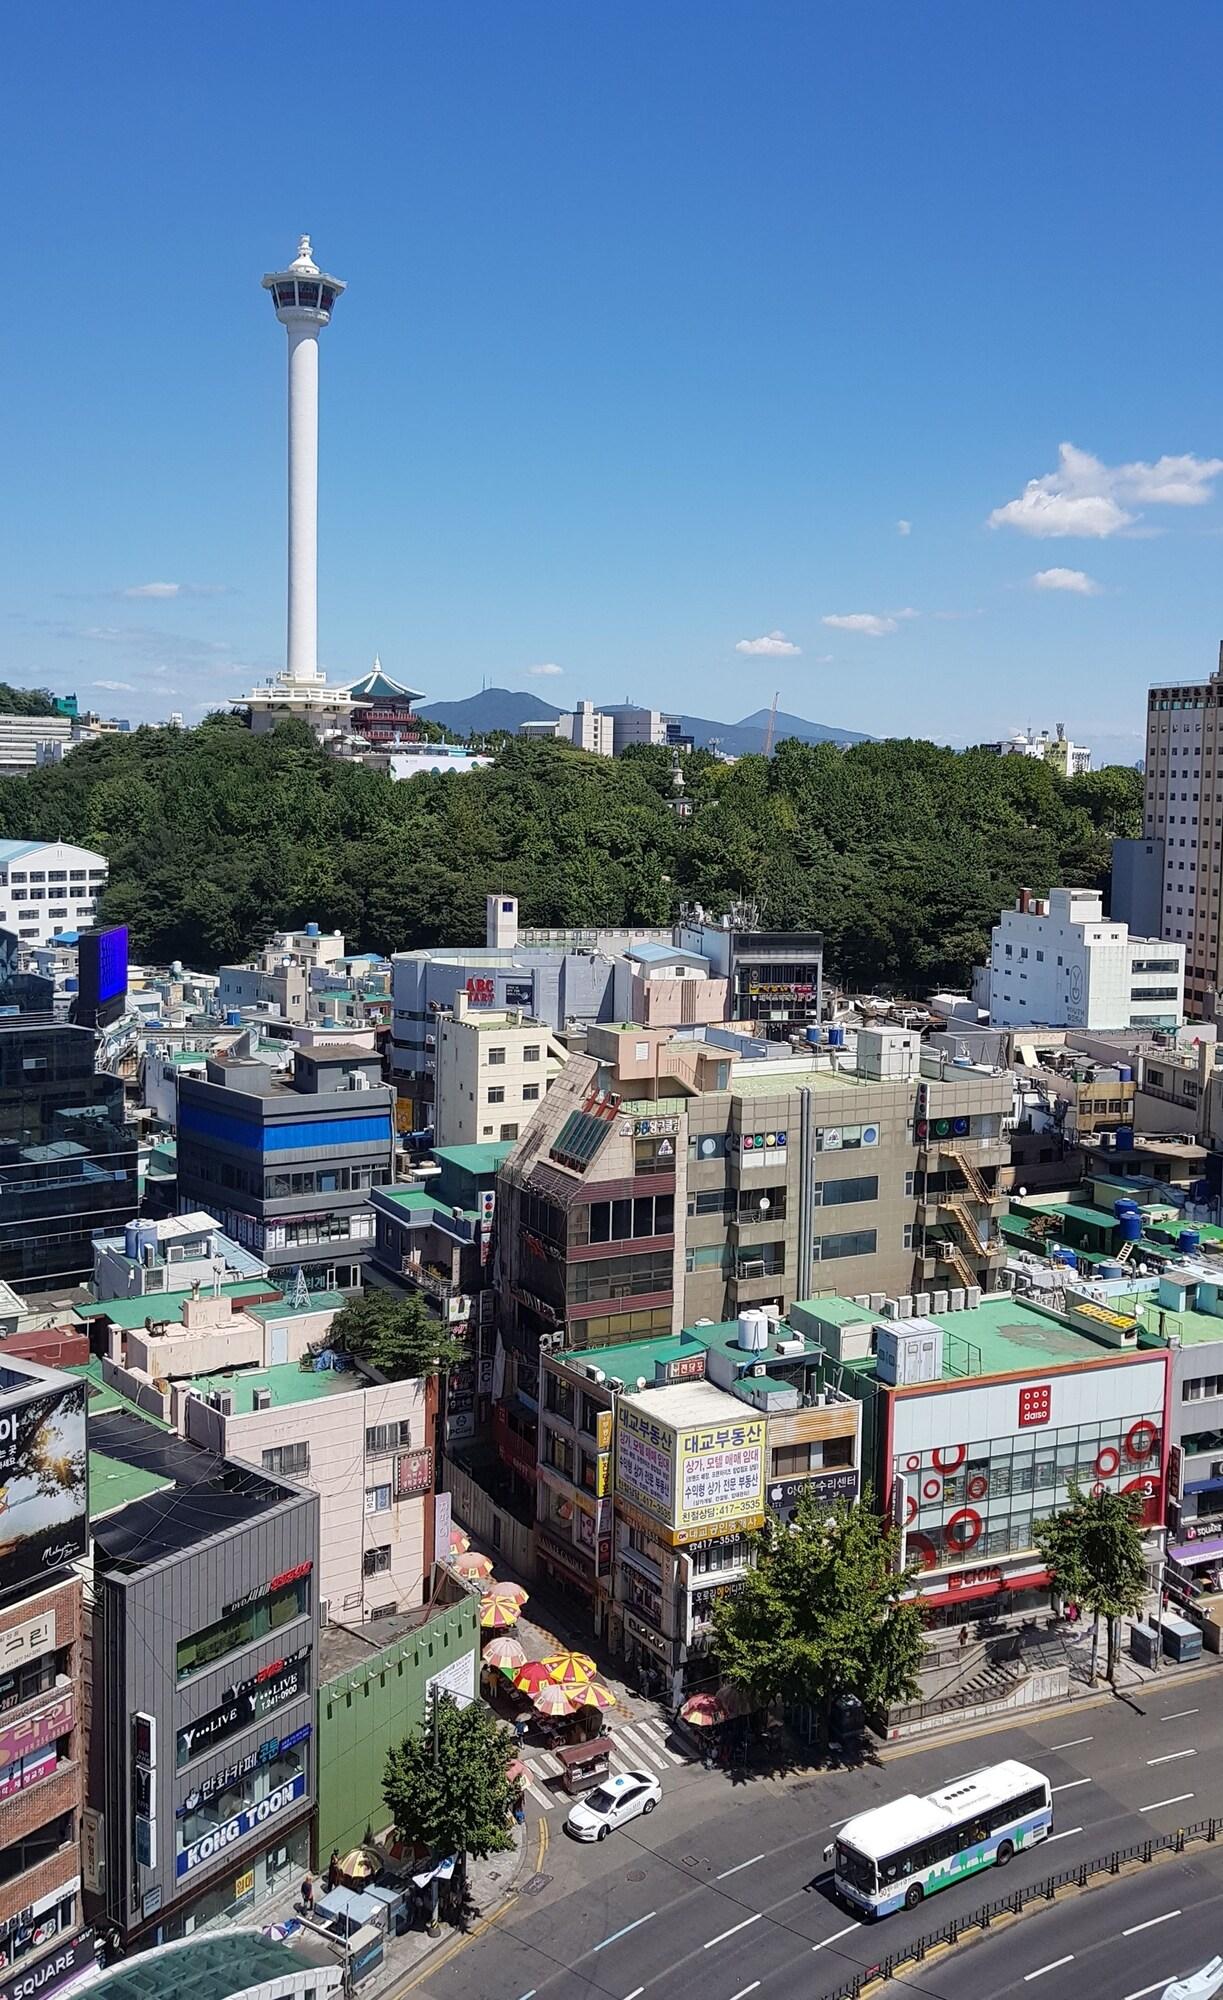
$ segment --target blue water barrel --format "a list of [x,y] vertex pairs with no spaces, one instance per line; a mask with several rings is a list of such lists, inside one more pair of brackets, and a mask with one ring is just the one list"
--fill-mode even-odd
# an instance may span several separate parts
[[821,1026],[809,1026],[806,1030],[806,1039],[808,1043],[817,1046],[821,1044],[823,1032]]
[[1123,1242],[1134,1243],[1140,1241],[1143,1233],[1143,1226],[1141,1216],[1136,1212],[1123,1215],[1119,1220],[1121,1234]]
[[1185,1254],[1195,1252],[1199,1249],[1201,1241],[1200,1233],[1197,1229],[1185,1228],[1178,1233],[1177,1244],[1178,1250]]
[[1119,1081],[1124,1084],[1133,1081],[1133,1076],[1132,1068],[1126,1065],[1119,1065]]
[[842,1048],[845,1044],[845,1030],[843,1026],[833,1025],[828,1028],[828,1043],[831,1048]]
[[1115,1150],[1134,1151],[1134,1133],[1132,1127],[1124,1126],[1117,1129],[1115,1135]]
[[240,1026],[242,1022],[241,1011],[234,1009],[229,1009],[226,1014],[226,1025],[233,1027]]
[[1066,1246],[1055,1246],[1053,1253],[1053,1262],[1077,1268],[1077,1254],[1073,1249]]
[[1113,1211],[1115,1217],[1119,1220],[1128,1214],[1139,1214],[1138,1203],[1132,1198],[1122,1198],[1115,1201]]
[[1100,1277],[1104,1279],[1118,1279],[1126,1276],[1126,1267],[1117,1260],[1102,1262],[1097,1268]]

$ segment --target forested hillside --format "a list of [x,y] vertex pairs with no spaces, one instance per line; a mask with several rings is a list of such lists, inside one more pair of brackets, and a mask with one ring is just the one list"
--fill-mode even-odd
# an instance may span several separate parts
[[325,756],[298,724],[257,739],[236,719],[218,716],[191,732],[143,730],[113,737],[0,787],[0,837],[68,837],[103,851],[112,863],[103,918],[131,924],[135,956],[211,967],[245,953],[271,930],[311,919],[344,930],[354,947],[386,951],[434,943],[481,943],[486,891],[517,892],[525,924],[666,923],[686,899],[718,912],[732,897],[754,897],[768,926],[822,928],[832,971],[853,987],[888,983],[914,993],[965,980],[1001,908],[1021,886],[1106,884],[1110,838],[1140,829],[1141,777],[1119,767],[1065,783],[1040,762],[908,741],[869,742],[848,748],[784,741],[771,761],[751,755],[728,767],[699,752],[684,765],[694,813],[685,824],[673,815],[669,753],[642,748],[615,762],[586,756],[559,742],[508,741],[493,767],[464,776],[429,776],[398,783]]

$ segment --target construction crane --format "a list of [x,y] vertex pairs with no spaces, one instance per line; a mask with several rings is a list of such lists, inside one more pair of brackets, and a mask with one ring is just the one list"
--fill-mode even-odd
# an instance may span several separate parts
[[779,691],[775,691],[772,702],[764,740],[763,753],[766,757],[772,754],[779,696]]

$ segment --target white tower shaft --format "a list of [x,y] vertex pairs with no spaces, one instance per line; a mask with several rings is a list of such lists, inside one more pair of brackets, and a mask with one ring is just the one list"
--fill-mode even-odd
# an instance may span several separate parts
[[298,323],[288,324],[288,578],[287,674],[291,680],[300,682],[320,680],[317,655],[317,588],[319,325]]

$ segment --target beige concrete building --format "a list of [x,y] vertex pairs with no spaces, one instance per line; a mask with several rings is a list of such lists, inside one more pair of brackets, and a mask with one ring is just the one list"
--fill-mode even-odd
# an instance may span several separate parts
[[436,1092],[434,1108],[434,1144],[449,1146],[516,1140],[567,1060],[568,1051],[549,1027],[519,1010],[490,1008],[468,990],[456,993],[453,1011],[436,1015]]
[[[1152,875],[1162,867],[1160,890],[1160,936],[1184,943],[1186,953],[1185,1010],[1189,1018],[1214,1019],[1223,975],[1220,916],[1223,855],[1223,645],[1219,669],[1206,683],[1156,685],[1148,693],[1143,842],[1138,851]],[[1135,882],[1133,895],[1155,891],[1152,883]]]

